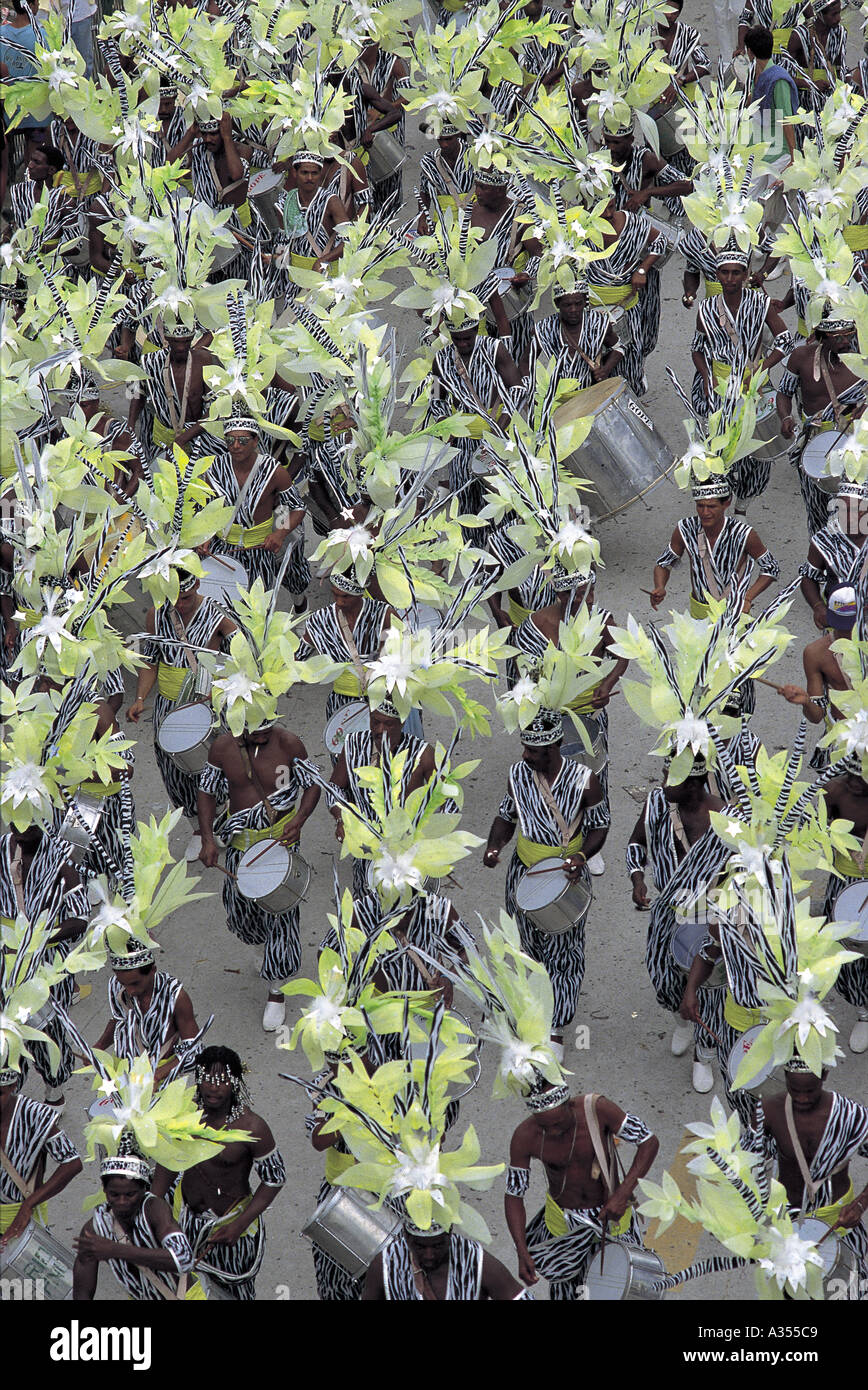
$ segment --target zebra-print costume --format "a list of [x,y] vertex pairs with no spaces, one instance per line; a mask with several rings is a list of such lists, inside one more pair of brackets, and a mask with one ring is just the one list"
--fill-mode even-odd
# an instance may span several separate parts
[[699,275],[707,282],[717,283],[717,267],[715,253],[703,233],[696,227],[690,225],[680,244],[680,250],[684,257],[686,273]]
[[[646,256],[663,254],[666,248],[663,238],[654,234],[652,225],[645,214],[624,211],[625,225],[608,249],[609,255],[604,259],[594,261],[588,266],[587,279],[592,291],[594,286],[607,288],[626,287]],[[655,265],[647,271],[645,288],[639,292],[637,303],[625,313],[624,320],[626,341],[619,372],[635,395],[642,396],[647,388],[644,373],[644,358],[656,348],[659,329],[661,303],[660,294],[660,274]]]
[[[522,216],[526,210],[522,204],[510,196],[503,213],[483,241],[497,243],[496,268],[505,268],[515,263],[519,256],[527,254],[521,251],[521,242],[527,235],[527,228],[523,226],[515,230],[516,219]],[[520,361],[523,355],[530,345],[533,323],[531,312],[525,311],[510,321],[511,335],[503,340],[516,362]],[[492,273],[477,289],[478,297],[487,304],[492,294],[498,291],[503,283]],[[528,255],[524,270],[533,281],[539,265],[539,257]],[[493,316],[489,313],[486,321],[487,333],[493,339],[499,331]],[[472,202],[465,211],[463,225],[472,226]]]
[[859,543],[851,538],[840,526],[837,515],[833,515],[826,525],[811,536],[811,544],[819,553],[825,563],[821,569],[805,560],[798,570],[804,578],[813,579],[818,586],[825,585],[826,593],[840,584],[855,584],[866,551],[866,542]]
[[[552,983],[554,995],[553,1029],[559,1031],[574,1018],[585,969],[585,921],[556,936],[540,931],[516,903],[516,889],[526,867],[514,849],[508,868],[505,895],[506,911],[516,918],[523,950],[546,968]],[[558,857],[562,850],[561,832],[537,786],[530,766],[523,760],[510,768],[509,789],[498,810],[499,817],[511,824],[518,824],[521,834],[533,843],[552,846],[552,857]],[[573,835],[610,825],[609,812],[602,801],[584,811],[579,809],[591,773],[585,765],[564,758],[550,789],[567,824],[579,821]],[[590,889],[590,879],[586,865],[582,864],[581,878]]]
[[[702,67],[710,68],[711,64],[708,52],[702,41],[699,30],[677,19],[674,27],[676,31],[667,57],[661,41],[657,40],[664,58],[677,72],[683,64],[687,69]],[[685,148],[681,148],[668,158],[666,167],[675,171],[680,178],[691,177],[696,163]],[[662,174],[654,176],[654,182],[663,181]],[[673,201],[681,201],[666,199],[667,206],[671,206]]]
[[[526,1239],[529,1252],[536,1268],[550,1283],[549,1295],[550,1301],[575,1301],[582,1298],[582,1290],[588,1267],[602,1238],[601,1206],[591,1206],[578,1209],[560,1208],[570,1229],[566,1235],[553,1236],[546,1225],[545,1208],[540,1209],[526,1226]],[[638,1146],[652,1136],[651,1132],[639,1117],[628,1112],[618,1132],[618,1138]],[[507,1171],[506,1195],[523,1198],[529,1189],[530,1170],[510,1165]],[[631,1209],[628,1230],[619,1238],[641,1247],[644,1243],[635,1210]]]
[[[168,796],[174,807],[181,807],[188,818],[193,819],[197,817],[198,774],[183,772],[162,749],[158,741],[159,730],[166,716],[178,706],[175,701],[161,694],[158,689],[155,694],[153,718],[154,746],[156,762]],[[164,604],[155,610],[155,637],[142,642],[142,653],[146,661],[153,665],[163,664],[177,668],[189,669],[185,654],[188,649],[180,645],[170,615],[170,604]],[[186,625],[186,641],[203,648],[210,647],[217,629],[225,616],[210,599],[204,597],[199,607]],[[228,653],[228,642],[222,636],[217,650]]]
[[[58,1115],[54,1107],[40,1103],[29,1097],[20,1094],[15,1097],[4,1149],[8,1160],[25,1182],[34,1177],[44,1152],[58,1166],[66,1165],[79,1157],[77,1150],[63,1129],[54,1132]],[[5,1204],[20,1204],[24,1195],[4,1168],[0,1166],[0,1200]]]
[[[47,209],[44,225],[36,235],[36,248],[44,254],[78,234],[79,208],[64,188],[53,188],[28,177],[9,188],[12,216],[16,226],[22,228],[29,224],[35,226],[32,220],[34,209],[47,200]],[[42,198],[43,189],[47,194],[47,199]]]
[[[555,592],[548,580],[546,572],[536,565],[529,575],[520,585],[514,586],[518,594],[518,605],[528,614],[552,603],[555,598]],[[512,522],[507,521],[490,530],[486,539],[486,547],[505,568],[524,557],[526,553],[510,536],[508,529]],[[514,602],[507,596],[510,607],[515,608]]]
[[[341,630],[334,603],[310,615],[296,655],[296,660],[304,660],[315,652],[325,655],[335,662],[347,662],[352,660]],[[363,602],[359,615],[352,630],[353,640],[363,663],[375,660],[379,652],[390,612],[388,605],[380,601],[366,598]],[[360,695],[343,695],[331,690],[326,701],[326,722],[342,707],[360,699]]]
[[[228,813],[220,826],[222,836],[229,842],[225,852],[226,876],[223,885],[223,901],[229,930],[246,944],[265,947],[259,976],[274,985],[284,982],[297,972],[301,961],[299,930],[299,906],[280,914],[267,912],[239,892],[235,880],[239,862],[245,850],[234,847],[232,840],[247,831],[262,831],[272,823],[268,808],[262,800],[252,806]],[[301,760],[295,758],[288,769],[288,782],[267,795],[276,821],[293,811],[307,785]],[[207,762],[200,775],[199,785],[203,792],[216,798],[219,803],[228,798],[228,781],[222,770]]]
[[157,1238],[148,1219],[147,1208],[150,1200],[160,1200],[147,1193],[133,1223],[131,1235],[123,1228],[116,1232],[113,1216],[107,1205],[102,1204],[94,1210],[91,1220],[96,1234],[115,1243],[130,1244],[149,1250],[167,1250],[171,1255],[176,1267],[174,1271],[148,1269],[149,1274],[167,1290],[164,1296],[147,1277],[140,1267],[126,1260],[109,1259],[108,1264],[119,1284],[134,1301],[160,1301],[177,1294],[180,1275],[191,1273],[193,1266],[193,1253],[187,1238],[181,1231],[170,1232],[161,1239]]
[[[397,57],[392,53],[380,51],[370,72],[365,64],[358,62],[348,75],[353,79],[358,91],[356,110],[357,141],[367,125],[367,109],[361,93],[361,83],[366,80],[378,93],[383,93],[389,83]],[[404,202],[402,170],[400,168],[381,182],[370,182],[371,196],[371,212],[385,218],[399,212]],[[396,125],[388,129],[402,147],[405,142],[405,118],[403,114]],[[396,77],[392,85],[393,100],[397,100],[399,92],[410,87],[409,77]],[[381,113],[375,113],[376,119]]]
[[[248,588],[259,578],[267,591],[274,588],[282,558],[260,545],[245,548],[243,544],[231,545],[222,535],[216,535],[211,542],[212,553],[228,556],[244,565],[248,575]],[[235,513],[233,521],[245,528],[254,527],[256,511],[276,469],[281,465],[270,455],[259,452],[253,465],[253,477],[242,505]],[[229,453],[223,453],[215,459],[206,474],[207,481],[218,495],[231,507],[236,507],[242,489]],[[310,568],[304,554],[304,520],[287,540],[293,546],[291,559],[284,577],[284,585],[294,594],[303,594],[311,582]],[[292,487],[274,494],[274,508],[285,507],[290,511],[304,510],[304,504]],[[300,530],[301,542],[294,544]]]
[[[473,938],[459,916],[450,922],[452,902],[438,893],[417,893],[397,926],[411,948],[415,946],[437,960],[473,944]],[[408,950],[398,943],[393,950],[378,957],[377,970],[384,977],[386,989],[403,992],[430,990],[430,982]],[[355,922],[370,936],[379,928],[385,914],[376,894],[369,890],[354,901]],[[400,1034],[382,1036],[380,1043],[389,1060],[402,1057]],[[338,949],[334,931],[330,929],[322,944],[322,948]],[[430,976],[434,968],[423,962]]]
[[798,22],[802,9],[802,4],[794,5],[788,9],[774,21],[772,0],[750,0],[739,16],[738,26],[754,27],[759,26],[772,30],[773,28],[792,29]]
[[[672,935],[677,925],[675,902],[685,906],[697,902],[715,881],[732,852],[710,828],[690,848],[666,881],[661,884],[658,897],[652,908],[647,937],[645,962],[659,1005],[670,1012],[678,1012],[686,983],[684,975],[675,966],[670,949]],[[654,853],[663,841],[662,828],[659,834],[656,829],[651,832],[655,838]],[[705,994],[711,1008],[714,995],[722,995],[723,990],[706,990]],[[726,806],[721,814],[727,814]]]
[[[145,380],[140,384],[150,416],[164,428],[175,432],[173,418],[180,421],[182,395],[169,364],[169,347],[164,347],[142,355],[141,366],[145,374]],[[197,459],[209,454],[217,454],[225,448],[223,442],[210,433],[205,425],[184,447],[189,457]],[[149,458],[164,451],[164,447],[154,443],[150,432],[143,426],[140,439]],[[206,388],[203,394],[202,407],[202,421],[207,413],[209,394]],[[188,418],[182,423],[182,429],[196,423]],[[171,404],[167,390],[166,378],[172,395]]]
[[449,199],[455,202],[455,189],[461,195],[469,195],[474,187],[475,178],[474,171],[467,158],[466,147],[461,145],[454,166],[450,166],[440,150],[423,155],[420,162],[419,183],[421,200],[430,205],[441,199]]
[[[627,873],[642,872],[644,876],[649,859],[652,878],[657,894],[661,896],[676,872],[680,863],[677,846],[675,829],[667,800],[662,787],[655,787],[649,792],[644,809],[645,846],[635,841],[628,842],[626,853]],[[673,999],[680,988],[683,992],[684,980],[671,957],[667,940],[664,958],[656,958],[658,971],[667,973],[667,991]],[[697,1057],[706,1062],[713,1058],[714,1052],[703,1029],[696,1023],[694,1029],[694,1044]],[[681,842],[686,857],[689,852],[688,844]],[[674,916],[670,928],[670,939],[675,926]]]
[[[796,471],[807,515],[808,530],[811,535],[825,527],[835,509],[834,502],[802,468],[801,463],[805,448],[819,427],[827,423],[835,423],[836,409],[831,401],[820,411],[808,417],[803,412],[800,377],[790,369],[786,360],[777,393],[792,399],[802,425],[788,451],[788,459]],[[838,393],[838,405],[845,411],[862,405],[868,395],[864,381],[857,380]],[[829,443],[835,436],[829,431]]]
[[[482,1270],[484,1250],[480,1243],[451,1230],[449,1234],[450,1249],[446,1301],[479,1301],[481,1297]],[[404,1230],[399,1230],[390,1239],[382,1251],[382,1269],[386,1301],[418,1301],[423,1298],[416,1286],[413,1260]]]
[[[757,754],[762,745],[752,730],[743,726],[738,733],[725,744],[735,767],[745,767],[749,769],[754,767]],[[738,786],[731,782],[723,765],[719,764],[709,770],[708,785],[711,792],[725,801],[731,800],[743,784],[738,779]]]
[[[108,994],[110,1014],[114,1022],[112,1049],[116,1057],[132,1063],[145,1051],[155,1067],[170,1054],[164,1054],[165,1044],[173,1034],[173,1016],[178,997],[183,987],[181,982],[168,974],[154,970],[151,999],[145,1010],[139,998],[127,996],[121,981],[113,974],[109,981]],[[184,1071],[191,1071],[198,1049],[199,1035],[192,1039],[175,1039],[170,1052],[184,1061]]]
[[[135,748],[120,751],[126,767],[113,773],[111,783],[118,788],[106,795],[96,782],[84,785],[79,789],[87,796],[92,796],[100,801],[102,813],[78,871],[85,884],[91,878],[106,875],[112,889],[130,900],[134,890],[131,861],[127,848],[136,824],[135,803],[132,786],[132,778],[135,759]],[[123,741],[125,736],[120,730],[111,735],[109,743],[116,744]],[[66,813],[57,810],[54,831],[58,831]]]
[[[815,70],[820,71],[826,76],[826,66],[839,78],[847,73],[846,60],[847,32],[843,24],[839,24],[828,31],[825,51],[820,47],[809,24],[799,24],[793,27],[793,36],[798,39],[801,50],[801,59],[795,59],[788,53],[779,54],[781,65],[794,74],[800,66],[812,79]],[[799,91],[802,108],[819,116],[829,99],[829,93],[813,86]]]
[[[194,198],[203,202],[216,212],[230,210],[231,214],[223,229],[245,234],[237,208],[231,204],[223,202],[213,169],[211,153],[199,141],[195,141],[191,150],[191,162],[190,166]],[[208,278],[208,283],[217,284],[232,278],[247,279],[250,259],[250,251],[239,243],[239,253],[229,262],[220,269],[214,268]],[[249,171],[249,161],[242,158],[243,177],[247,178]]]
[[[80,920],[84,924],[89,920],[90,908],[86,889],[76,874],[74,882],[68,886],[63,873],[69,871],[66,846],[44,833],[23,886],[23,912],[31,923],[44,916],[50,931],[56,931],[65,920]],[[45,1043],[37,1042],[30,1043],[33,1064],[47,1087],[61,1088],[73,1073],[74,1057],[66,1032],[54,1014],[39,1026],[56,1043],[61,1056],[55,1069]],[[19,912],[12,867],[13,848],[11,832],[0,837],[0,917],[14,920]],[[71,1006],[75,979],[67,973],[51,990],[49,998],[66,1010]],[[76,943],[76,938],[70,937],[55,945],[43,947],[42,954],[45,959],[65,960]]]
[[[431,402],[430,414],[433,419],[443,419],[456,410],[478,416],[480,402],[490,414],[503,395],[505,387],[497,369],[496,360],[501,340],[495,337],[477,335],[469,361],[460,359],[456,349],[451,345],[435,354],[434,374],[441,387],[441,399]],[[449,464],[449,489],[459,494],[459,504],[462,513],[477,515],[484,505],[483,480],[472,473],[472,462],[482,440],[465,436],[452,440],[457,452]],[[466,528],[464,535],[469,542],[479,542],[478,529]],[[466,370],[472,386],[472,392],[462,369]]]
[[[195,1212],[185,1203],[181,1204],[178,1222],[196,1256],[196,1269],[224,1295],[235,1301],[256,1301],[255,1280],[263,1259],[266,1241],[264,1218],[260,1215],[233,1245],[216,1244],[200,1256],[199,1245],[204,1245],[213,1226],[215,1214],[211,1211]],[[262,1185],[279,1189],[286,1184],[286,1167],[280,1151],[275,1147],[267,1155],[253,1160],[253,1167]],[[235,1128],[245,1129],[245,1117],[241,1114],[234,1123]],[[230,1210],[221,1221],[234,1215]]]
[[[616,207],[625,211],[627,201],[631,193],[642,189],[645,176],[644,169],[644,155],[651,152],[647,146],[632,145],[624,166],[613,180],[613,191]],[[683,181],[685,173],[666,162],[658,173],[651,176],[654,186]],[[676,195],[662,199],[670,213],[677,217],[683,215],[683,210],[680,197]]]
[[[705,417],[719,407],[720,395],[714,375],[714,362],[725,364],[737,373],[743,372],[749,363],[760,358],[763,333],[771,303],[764,291],[744,288],[734,317],[728,308],[722,293],[707,298],[698,307],[697,324],[690,350],[703,356],[711,382],[711,395],[707,393],[700,371],[695,372],[692,390],[692,405],[698,415]],[[745,498],[761,495],[767,485],[771,469],[771,460],[748,456],[734,465],[731,474],[735,494]],[[773,338],[772,349],[787,354],[793,347],[793,338],[787,329]]]
[[[584,389],[594,384],[592,362],[601,363],[608,354],[605,344],[605,338],[611,324],[607,313],[585,308],[578,346],[574,351],[563,335],[560,318],[556,313],[536,322],[533,326],[530,375],[539,359],[546,364],[551,356],[555,359],[555,375],[557,382],[566,379],[575,380],[579,388]],[[614,350],[624,352],[616,346]]]
[[[868,957],[860,956],[857,960],[847,963],[841,967],[835,986],[836,992],[850,1004],[861,1011],[868,1010]],[[863,883],[866,875],[842,877],[836,874],[830,874],[827,880],[822,911],[824,916],[831,920],[838,897],[843,890],[854,883]]]
[[[833,1091],[832,1107],[816,1152],[808,1164],[811,1180],[819,1186],[813,1197],[804,1192],[802,1211],[808,1217],[819,1208],[833,1204],[833,1177],[836,1171],[856,1157],[868,1158],[868,1108],[844,1095]],[[774,1135],[766,1128],[762,1101],[757,1101],[755,1129],[741,1140],[743,1147],[774,1162],[779,1160],[779,1151]],[[858,1262],[858,1277],[863,1282],[868,1276],[868,1234],[863,1221],[856,1226],[838,1232],[838,1237],[853,1250]],[[794,1218],[800,1214],[798,1207],[790,1209]]]
[[[774,579],[780,575],[779,565],[768,548],[755,560],[748,553],[746,548],[752,527],[746,522],[726,514],[719,536],[713,542],[706,538],[706,562],[720,590],[725,591],[731,583],[737,582],[741,561],[745,560],[748,566],[755,564],[759,572]],[[692,595],[700,602],[707,602],[709,595],[706,573],[699,547],[700,537],[704,535],[698,515],[679,519],[677,529],[683,542],[690,566]],[[671,571],[680,558],[668,544],[655,563]]]
[[[348,781],[346,792],[348,798],[366,817],[375,818],[371,790],[359,781],[358,769],[379,764],[379,756],[374,744],[373,735],[368,731],[348,734],[343,749],[346,761]],[[400,754],[407,753],[402,775],[399,796],[399,804],[403,804],[409,792],[409,787],[420,760],[428,746],[425,740],[408,734],[402,734],[401,740],[395,749],[389,750],[392,761]],[[370,861],[353,859],[353,893],[355,897],[363,896],[369,889],[367,874]]]

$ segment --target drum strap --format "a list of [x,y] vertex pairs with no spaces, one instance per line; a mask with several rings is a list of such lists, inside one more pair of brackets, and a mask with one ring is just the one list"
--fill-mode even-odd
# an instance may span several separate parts
[[615,1180],[616,1172],[614,1145],[611,1144],[611,1152],[607,1154],[603,1141],[596,1109],[596,1103],[599,1097],[595,1092],[584,1096],[583,1101],[585,1119],[600,1170],[600,1174],[606,1187],[608,1196],[612,1196],[616,1186]]
[[26,915],[23,867],[23,850],[19,843],[11,860],[11,876],[19,914]]
[[269,825],[273,825],[277,818],[273,807],[258,775],[255,770],[247,749],[243,743],[239,743],[239,749],[248,779],[254,785],[261,794],[268,818]]
[[425,1301],[439,1301],[425,1273],[418,1265],[415,1256],[410,1251],[410,1258],[413,1271],[414,1284],[421,1299]]
[[394,934],[405,946],[406,952],[415,964],[427,986],[433,990],[441,988],[438,978],[422,960],[409,944],[405,935],[396,930]]
[[173,606],[169,611],[169,616],[177,638],[182,645],[183,658],[188,666],[194,678],[198,676],[199,664],[197,658],[188,641],[188,633],[179,613]]
[[185,425],[189,392],[193,363],[192,348],[188,355],[185,371],[179,416],[176,406],[176,391],[174,379],[170,370],[168,358],[163,365],[163,377],[173,431],[180,432]]
[[4,1150],[0,1149],[0,1165],[18,1188],[25,1198],[29,1198],[35,1190],[35,1179],[25,1180],[14,1166]]
[[669,804],[669,814],[672,833],[675,840],[681,844],[684,850],[685,854],[689,852],[689,847],[680,812],[676,804],[671,802]]
[[547,782],[534,772],[533,777],[540,794],[547,807],[552,814],[561,836],[561,847],[566,851],[582,819],[581,811],[571,823],[567,823]]
[[791,1098],[788,1093],[785,1099],[784,1112],[787,1128],[804,1184],[801,1212],[805,1213],[808,1200],[812,1201],[821,1184],[813,1182],[810,1171],[795,1125]]
[[[731,590],[731,582],[723,589],[714,571],[712,557],[704,531],[700,531],[697,544],[708,591],[715,600],[722,598],[728,598]],[[747,565],[747,554],[743,551],[735,570],[734,578],[740,578]]]
[[[177,1293],[160,1280],[153,1271],[143,1266],[136,1266],[141,1275],[151,1286],[159,1291],[161,1297],[169,1301],[185,1301],[188,1274],[180,1275]],[[113,1231],[117,1239],[124,1244],[130,1244],[127,1234],[113,1215]]]
[[456,348],[454,352],[458,372],[468,389],[471,399],[474,403],[482,416],[489,416],[490,410],[482,402],[474,385],[464,361]]
[[364,668],[357,646],[354,639],[354,635],[345,615],[342,611],[337,611],[338,623],[346,646],[351,656],[361,688],[361,693],[365,692],[368,681],[368,675]]
[[455,179],[452,171],[438,149],[434,157],[434,163],[442,177],[450,195],[455,199],[458,209],[462,211],[472,194],[462,194]]
[[[258,455],[247,478],[240,490],[231,515],[223,531],[223,538],[227,539],[230,531],[240,513],[254,482],[258,480],[259,470],[258,466],[260,455]],[[278,465],[275,463],[266,482],[270,480]]]
[[823,354],[822,344],[817,350],[815,361],[818,361],[823,380],[830,397],[836,424],[839,430],[844,429],[843,411]]

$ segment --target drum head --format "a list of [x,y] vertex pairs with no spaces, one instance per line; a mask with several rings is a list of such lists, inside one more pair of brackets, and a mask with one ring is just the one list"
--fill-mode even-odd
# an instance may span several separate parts
[[[823,1261],[823,1272],[825,1276],[831,1274],[838,1258],[838,1237],[834,1235],[829,1236],[829,1225],[821,1220],[809,1218],[794,1223],[794,1231],[801,1239],[815,1242],[818,1246],[817,1253]],[[818,1244],[823,1241],[822,1245]]]
[[115,1103],[108,1097],[104,1096],[95,1099],[87,1109],[87,1113],[90,1119],[107,1120],[115,1119],[116,1109]]
[[[630,1281],[631,1271],[629,1252],[623,1245],[613,1242],[606,1245],[604,1252],[598,1252],[594,1257],[589,1268],[587,1278],[590,1299],[596,1301],[611,1301],[623,1299]],[[603,1269],[601,1274],[601,1253]]]
[[223,601],[225,591],[232,600],[239,589],[247,589],[249,581],[246,568],[240,561],[228,556],[209,555],[202,558],[203,574],[200,580],[199,590],[204,596],[219,602]]
[[339,709],[327,723],[324,735],[324,741],[327,751],[335,757],[339,756],[347,736],[352,733],[369,731],[370,725],[370,715],[368,703],[360,701],[355,701]]
[[286,879],[290,861],[290,853],[287,847],[276,841],[255,843],[244,854],[238,866],[237,875],[238,890],[246,897],[255,898],[265,897],[281,885]]
[[247,197],[256,197],[281,186],[283,181],[281,174],[273,170],[260,170],[251,176],[248,182]]
[[618,377],[613,377],[580,391],[555,412],[556,425],[565,423],[571,420],[597,414],[621,394],[626,387],[625,381]]
[[[727,1067],[730,1083],[734,1082],[737,1073],[743,1059],[748,1053],[761,1032],[764,1025],[756,1025],[743,1033],[738,1039],[731,1050]],[[750,1091],[755,1090],[767,1080],[775,1070],[775,1064],[770,1061],[759,1071],[743,1089]]]
[[209,706],[203,703],[196,703],[180,707],[170,712],[163,721],[158,732],[158,741],[161,747],[167,754],[182,753],[191,750],[207,738],[212,726],[213,715]]
[[708,932],[707,924],[693,921],[687,921],[680,924],[673,933],[670,942],[670,951],[673,958],[681,969],[687,973]]
[[559,857],[553,857],[541,861],[523,875],[516,888],[516,903],[522,910],[527,912],[544,907],[557,899],[565,889],[568,881],[564,871],[564,861]]
[[856,923],[855,929],[849,934],[851,939],[868,942],[868,881],[860,881],[843,889],[836,901],[832,918],[837,922]]
[[[825,472],[826,458],[836,446],[847,438],[845,434],[829,431],[816,434],[806,445],[802,455],[801,466],[806,474],[815,479],[827,476]],[[836,484],[840,480],[834,479]]]

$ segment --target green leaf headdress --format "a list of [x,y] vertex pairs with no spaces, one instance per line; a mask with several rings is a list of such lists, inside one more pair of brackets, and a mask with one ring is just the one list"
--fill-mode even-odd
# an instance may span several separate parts
[[398,294],[393,302],[398,306],[421,310],[425,319],[436,329],[443,319],[457,323],[469,318],[477,318],[482,313],[488,282],[494,290],[498,282],[491,274],[497,258],[497,243],[492,239],[484,240],[483,229],[470,227],[470,209],[456,216],[451,209],[443,210],[432,207],[435,223],[432,234],[416,238],[412,246],[410,270],[416,285]]
[[170,457],[162,457],[151,465],[151,479],[140,484],[135,501],[145,527],[145,535],[134,539],[133,544],[141,543],[143,566],[140,572],[141,583],[156,606],[167,601],[173,604],[178,600],[181,573],[203,574],[202,566],[196,550],[223,530],[231,519],[232,509],[221,499],[216,498],[205,476],[212,460],[210,456],[189,458],[178,445],[173,445]]
[[575,709],[613,668],[614,662],[608,657],[600,657],[596,654],[605,633],[605,617],[601,611],[580,609],[573,618],[561,622],[557,647],[549,641],[541,663],[519,656],[518,663],[521,676],[511,690],[498,699],[498,708],[508,732],[527,728],[543,709],[567,713]]
[[716,749],[712,721],[715,710],[722,710],[733,691],[744,681],[761,672],[781,656],[793,637],[779,622],[799,581],[790,584],[766,611],[745,625],[742,620],[742,609],[749,580],[747,573],[726,599],[709,601],[710,618],[697,619],[683,613],[673,614],[673,622],[659,631],[655,623],[645,631],[631,615],[626,628],[613,628],[612,652],[637,664],[647,683],[622,678],[621,685],[629,705],[644,723],[661,731],[655,752],[668,757],[675,748],[667,779],[672,786],[688,777],[696,755],[714,760]]

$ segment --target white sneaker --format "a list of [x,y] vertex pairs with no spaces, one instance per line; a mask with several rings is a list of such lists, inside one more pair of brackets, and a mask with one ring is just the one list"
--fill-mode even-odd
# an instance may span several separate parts
[[601,853],[597,853],[587,860],[587,866],[591,875],[596,876],[601,876],[605,871],[605,862]]
[[861,1016],[852,1029],[849,1040],[849,1046],[851,1051],[858,1054],[868,1051],[868,1016]]
[[694,1060],[692,1076],[692,1084],[695,1091],[701,1094],[709,1092],[713,1086],[713,1075],[711,1067],[706,1063],[699,1060]]
[[190,863],[197,861],[202,847],[202,841],[201,837],[198,833],[194,833],[189,842],[185,852],[185,860]]
[[671,1054],[677,1057],[684,1055],[693,1043],[694,1035],[694,1024],[690,1021],[677,1023],[672,1036],[671,1045]]
[[285,1000],[276,1001],[269,999],[263,1014],[262,1023],[263,1030],[267,1032],[276,1032],[285,1020]]

